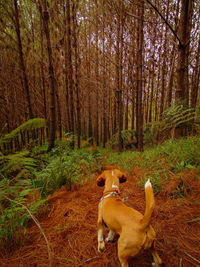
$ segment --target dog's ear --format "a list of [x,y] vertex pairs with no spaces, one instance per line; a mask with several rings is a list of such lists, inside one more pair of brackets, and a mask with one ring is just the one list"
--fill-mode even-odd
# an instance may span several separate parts
[[127,177],[123,172],[119,171],[119,182],[122,183],[126,182],[127,178]]
[[97,185],[102,187],[103,186],[105,185],[105,178],[104,174],[101,174],[97,179]]

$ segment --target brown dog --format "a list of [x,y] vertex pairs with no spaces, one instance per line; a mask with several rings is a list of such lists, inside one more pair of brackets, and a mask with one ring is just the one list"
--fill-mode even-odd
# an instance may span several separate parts
[[154,266],[159,266],[162,262],[155,249],[155,241],[156,237],[155,232],[150,223],[151,215],[155,204],[152,186],[149,180],[145,183],[145,189],[146,207],[144,216],[139,212],[125,205],[122,201],[119,195],[119,183],[126,182],[127,176],[115,168],[114,170],[105,170],[97,179],[97,186],[105,186],[104,192],[99,204],[98,217],[98,221],[97,225],[98,229],[98,251],[104,250],[105,246],[103,235],[103,223],[110,229],[106,241],[112,241],[115,234],[119,234],[118,245],[118,256],[122,267],[128,267],[128,262],[129,258],[135,256],[143,249],[150,249],[154,260],[155,261]]

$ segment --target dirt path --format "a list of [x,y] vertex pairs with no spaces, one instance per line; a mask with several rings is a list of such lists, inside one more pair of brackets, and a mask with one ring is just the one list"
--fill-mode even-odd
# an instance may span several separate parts
[[[103,189],[96,186],[96,175],[88,184],[75,189],[72,193],[62,188],[49,198],[49,211],[39,219],[41,226],[44,230],[49,242],[51,249],[52,267],[59,266],[79,267],[84,266],[91,266],[99,267],[103,266],[116,267],[120,266],[117,256],[117,242],[106,244],[106,251],[100,254],[97,250],[97,236],[96,227],[98,202],[101,197]],[[194,170],[182,175],[187,184],[189,180],[190,191],[187,198],[170,199],[169,194],[177,187],[176,183],[177,179],[171,181],[165,189],[156,198],[156,205],[152,219],[152,224],[157,234],[157,248],[165,266],[169,267],[180,266],[188,267],[199,266],[195,259],[200,260],[199,252],[200,250],[200,228],[198,222],[188,223],[186,222],[200,216],[200,205],[194,201],[200,194],[199,183],[195,177]],[[29,229],[29,237],[24,247],[22,247],[9,254],[1,253],[0,266],[7,267],[44,267],[49,266],[47,247],[44,239],[34,223]],[[144,195],[144,190],[136,184],[136,179],[144,174],[137,170],[133,170],[126,183],[122,184],[121,188],[122,196],[128,198],[126,202],[127,204],[143,213],[145,204]],[[132,261],[131,266],[151,266],[152,259],[149,252],[144,252]]]

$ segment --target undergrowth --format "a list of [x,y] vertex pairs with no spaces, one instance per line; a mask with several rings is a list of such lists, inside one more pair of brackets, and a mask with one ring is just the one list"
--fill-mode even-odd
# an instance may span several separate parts
[[76,150],[60,153],[59,151],[59,155],[55,157],[54,155],[57,154],[57,149],[52,152],[51,158],[49,164],[41,171],[36,173],[36,178],[34,181],[34,185],[39,188],[43,196],[46,196],[55,192],[57,188],[60,188],[63,184],[67,188],[71,189],[72,184],[77,183],[81,184],[87,181],[90,176],[90,172],[95,172],[101,169],[103,164],[102,157],[101,153],[97,150],[90,151],[89,149]]
[[[18,244],[22,245],[27,236],[27,225],[30,220],[30,215],[22,206],[15,204],[18,203],[25,205],[30,211],[33,214],[39,215],[39,212],[44,212],[47,207],[46,198],[49,194],[53,194],[57,189],[64,185],[68,191],[76,183],[81,184],[87,182],[91,175],[100,170],[106,165],[115,165],[119,168],[126,171],[128,175],[132,175],[134,168],[145,170],[143,177],[139,177],[137,182],[143,186],[147,178],[151,179],[154,189],[154,193],[157,194],[161,192],[165,182],[168,182],[170,177],[182,172],[186,169],[193,169],[200,170],[200,136],[195,136],[176,140],[169,140],[157,147],[145,150],[143,153],[134,151],[125,151],[121,154],[110,149],[102,149],[86,148],[78,150],[71,150],[70,145],[70,141],[57,142],[55,148],[49,153],[44,153],[45,147],[36,146],[32,151],[24,150],[18,153],[6,155],[0,154],[0,247],[9,248],[15,248]],[[177,186],[177,192],[176,197],[184,197],[184,183]],[[196,179],[200,179],[198,175]]]
[[49,194],[53,194],[55,190],[65,185],[67,189],[71,189],[72,184],[77,183],[84,183],[90,178],[90,174],[95,172],[101,169],[103,163],[101,154],[98,150],[86,148],[81,150],[76,150],[72,151],[68,142],[57,142],[55,148],[49,153],[43,153],[44,147],[37,146],[31,151],[25,150],[20,152],[7,155],[0,154],[0,248],[12,249],[19,245],[23,245],[27,237],[27,225],[30,220],[30,215],[27,211],[21,204],[25,205],[29,210],[33,214],[39,215],[40,212],[44,212],[48,208],[46,203],[46,198]]
[[[142,186],[143,186],[147,178],[151,179],[154,189],[154,193],[158,194],[162,189],[163,182],[166,182],[170,177],[182,172],[186,169],[195,169],[200,170],[200,136],[192,136],[194,137],[182,138],[175,140],[169,140],[165,142],[161,145],[159,145],[154,148],[150,148],[144,151],[143,153],[127,151],[120,154],[111,150],[106,150],[106,164],[117,164],[120,168],[128,171],[128,175],[135,166],[138,168],[145,169],[145,175],[137,182]],[[180,187],[180,197],[182,195]],[[200,180],[199,176],[196,177]]]

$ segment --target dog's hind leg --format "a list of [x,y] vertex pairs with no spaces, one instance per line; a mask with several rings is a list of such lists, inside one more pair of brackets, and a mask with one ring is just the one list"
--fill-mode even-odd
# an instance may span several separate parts
[[105,248],[105,245],[103,235],[103,221],[101,213],[101,208],[99,205],[99,211],[97,224],[98,240],[98,250],[99,252]]
[[153,257],[154,261],[155,262],[151,265],[157,267],[161,265],[162,263],[162,261],[157,252],[154,248],[152,251],[151,249],[151,253]]
[[150,250],[154,260],[154,263],[151,265],[156,267],[161,265],[162,263],[162,261],[157,252],[155,248],[155,241],[154,241]]
[[110,230],[106,239],[105,240],[106,242],[113,241],[115,234],[112,230]]

